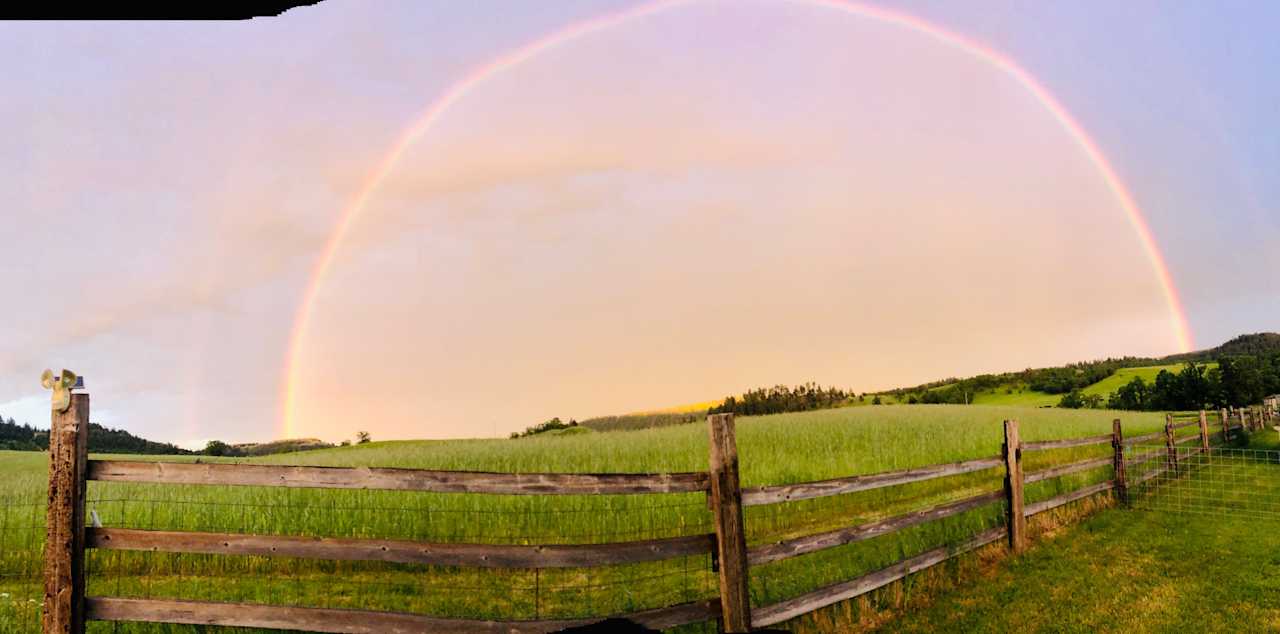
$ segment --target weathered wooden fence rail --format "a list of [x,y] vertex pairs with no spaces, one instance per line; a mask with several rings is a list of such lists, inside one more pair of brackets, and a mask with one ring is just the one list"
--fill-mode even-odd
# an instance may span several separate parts
[[[1021,442],[1017,421],[1006,421],[1002,454],[965,461],[803,483],[740,488],[733,415],[709,416],[710,447],[707,472],[660,474],[528,474],[399,469],[86,460],[89,395],[74,393],[71,409],[53,416],[45,581],[44,632],[83,632],[87,620],[130,621],[288,629],[324,632],[546,632],[591,623],[607,616],[621,616],[650,627],[664,628],[717,619],[726,632],[743,632],[777,623],[869,592],[974,549],[1006,539],[1014,553],[1027,547],[1027,518],[1114,489],[1122,502],[1128,486],[1153,476],[1126,483],[1125,470],[1156,459],[1176,460],[1175,445],[1196,440],[1209,449],[1208,417],[1202,412],[1192,420],[1169,416],[1164,431],[1124,439],[1118,419],[1111,434],[1071,439]],[[625,614],[587,618],[502,621],[447,618],[410,613],[145,598],[85,597],[84,549],[387,562],[480,568],[586,568],[657,561],[687,556],[712,555],[718,575],[719,597]],[[505,545],[85,527],[85,488],[88,480],[158,484],[351,489],[506,495],[653,495],[700,492],[707,495],[714,528],[712,533],[602,544]],[[1001,503],[1005,522],[956,543],[940,546],[862,576],[769,605],[751,606],[749,595],[750,568],[852,544]],[[932,506],[859,524],[747,547],[743,508],[786,503],[899,486],[1002,468],[1005,486]],[[1113,469],[1107,480],[1028,504],[1024,498],[1024,485],[1105,468]],[[1023,453],[1092,447],[1111,446],[1106,454],[1023,473]],[[1123,447],[1163,438],[1168,449],[1125,458]],[[1221,414],[1223,441],[1250,423],[1242,411],[1237,426],[1225,410]],[[1199,433],[1180,437],[1177,432],[1195,426]]]

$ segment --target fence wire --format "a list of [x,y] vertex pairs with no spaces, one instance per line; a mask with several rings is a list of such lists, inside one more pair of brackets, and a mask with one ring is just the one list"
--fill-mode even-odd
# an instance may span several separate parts
[[[548,569],[492,569],[366,561],[341,561],[280,557],[89,550],[86,554],[89,596],[257,603],[284,606],[406,612],[467,619],[524,620],[596,617],[702,600],[717,596],[717,586],[710,555],[679,557],[663,561],[584,568]],[[705,494],[550,496],[479,495],[392,491],[165,485],[90,482],[85,509],[91,523],[102,527],[170,531],[407,540],[438,543],[509,544],[592,544],[705,534],[712,531]],[[115,631],[148,631],[132,625]]]
[[1142,445],[1129,447],[1126,452],[1126,467],[1130,499],[1135,507],[1167,512],[1280,520],[1280,451],[1258,449],[1177,445],[1172,448],[1162,445]]
[[26,633],[40,631],[40,611],[43,594],[42,572],[45,529],[45,501],[27,496],[2,496],[0,500],[0,632]]

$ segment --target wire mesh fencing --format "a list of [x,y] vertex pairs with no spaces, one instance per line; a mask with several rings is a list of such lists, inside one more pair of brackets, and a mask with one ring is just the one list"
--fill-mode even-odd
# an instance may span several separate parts
[[1130,499],[1134,507],[1167,512],[1280,520],[1280,450],[1221,447],[1136,445],[1126,449],[1126,466]]
[[40,609],[43,596],[42,574],[46,508],[44,500],[30,496],[0,496],[0,632],[38,632],[40,628]]
[[[157,552],[89,549],[86,553],[89,596],[266,604],[276,606],[405,612],[452,618],[523,620],[578,618],[624,613],[716,597],[717,587],[710,555],[690,555],[659,561],[580,568],[491,568],[270,556]],[[413,541],[418,543],[520,545],[589,544],[677,537],[710,533],[710,515],[704,494],[555,496],[482,495],[392,491],[141,484],[90,481],[85,505],[90,524],[100,528],[250,535]],[[108,631],[153,631],[142,625],[115,623]]]

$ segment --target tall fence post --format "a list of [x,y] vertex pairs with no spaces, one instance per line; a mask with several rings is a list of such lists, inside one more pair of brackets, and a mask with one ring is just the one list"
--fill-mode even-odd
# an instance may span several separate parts
[[1178,461],[1174,436],[1174,427],[1172,413],[1166,415],[1165,435],[1167,451],[1167,468],[1171,473],[1176,473],[1178,465]]
[[1122,428],[1120,419],[1114,419],[1113,424],[1112,439],[1113,453],[1114,490],[1120,503],[1127,506],[1128,501]]
[[1009,544],[1013,554],[1019,554],[1026,549],[1026,519],[1024,515],[1023,475],[1021,463],[1021,445],[1017,420],[1005,420],[1004,425],[1004,441],[1002,449],[1006,465],[1005,488],[1007,504],[1007,519]]
[[1222,426],[1223,440],[1224,445],[1230,443],[1230,419],[1228,415],[1228,410],[1225,408],[1221,408],[1219,414]]
[[84,506],[89,412],[89,394],[72,394],[68,410],[53,412],[49,439],[50,461],[44,571],[44,606],[42,620],[44,634],[79,634],[85,631],[84,608],[85,582],[84,558],[85,526]]
[[709,415],[711,505],[717,538],[716,553],[718,559],[720,596],[723,630],[728,633],[749,632],[751,628],[750,604],[748,582],[747,554],[733,413]]
[[1208,452],[1210,447],[1207,419],[1207,413],[1202,409],[1199,413],[1199,427],[1201,439],[1202,452]]

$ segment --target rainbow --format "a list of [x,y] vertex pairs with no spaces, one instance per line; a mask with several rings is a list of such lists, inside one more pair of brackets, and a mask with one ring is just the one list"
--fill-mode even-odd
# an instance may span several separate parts
[[[311,271],[309,281],[298,307],[289,341],[283,379],[282,416],[284,437],[292,437],[296,430],[297,360],[321,286],[348,231],[364,210],[368,201],[409,147],[418,140],[455,104],[476,87],[521,65],[542,53],[587,35],[597,33],[699,0],[651,0],[620,11],[577,22],[511,51],[477,68],[451,86],[406,129],[371,173],[343,210]],[[1173,330],[1181,353],[1190,351],[1194,344],[1185,312],[1168,267],[1143,213],[1130,192],[1097,144],[1057,99],[1033,76],[1009,57],[982,44],[908,14],[844,0],[778,0],[833,10],[878,21],[925,35],[995,67],[1017,81],[1043,105],[1076,142],[1098,169],[1124,210],[1155,273],[1170,311]]]

